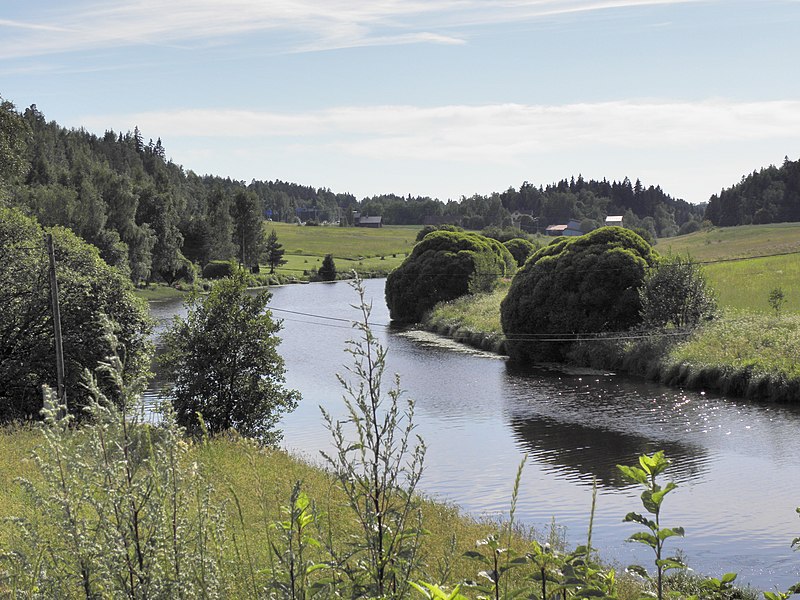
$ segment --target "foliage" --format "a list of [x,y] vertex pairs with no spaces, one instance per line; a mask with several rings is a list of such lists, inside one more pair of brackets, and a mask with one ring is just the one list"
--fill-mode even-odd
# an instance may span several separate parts
[[216,283],[206,298],[193,294],[186,303],[188,313],[185,319],[177,317],[164,335],[165,353],[159,358],[169,379],[174,382],[168,392],[174,405],[177,421],[193,435],[201,434],[205,426],[212,435],[234,428],[243,436],[255,438],[263,443],[275,443],[281,435],[274,429],[282,413],[293,409],[299,399],[298,392],[284,389],[284,363],[277,351],[280,324],[275,322],[266,307],[271,295],[265,291],[252,295],[247,293],[247,273],[242,269],[235,268],[231,276]]
[[234,223],[233,238],[237,248],[237,256],[241,264],[245,266],[258,266],[265,252],[266,241],[262,224],[263,221],[261,203],[257,195],[251,190],[238,189],[235,193],[231,207],[231,214]]
[[336,266],[332,254],[326,254],[318,271],[318,276],[323,281],[331,281],[335,280],[337,275]]
[[23,173],[26,166],[24,158],[24,154],[30,133],[27,125],[16,111],[14,105],[0,96],[0,192],[2,192],[6,182],[11,181]]
[[285,251],[282,244],[278,242],[278,237],[275,229],[273,228],[266,241],[266,261],[270,268],[270,274],[274,273],[275,268],[287,263],[287,261],[283,258]]
[[[151,325],[145,304],[134,296],[131,283],[124,275],[104,262],[96,249],[82,241],[70,231],[57,227],[48,231],[53,235],[65,363],[65,383],[70,392],[69,409],[79,416],[90,395],[78,384],[85,369],[93,370],[111,351],[109,334],[118,337],[124,357],[124,381],[131,381],[148,372],[151,348],[148,337]],[[49,262],[44,242],[44,231],[34,219],[23,216],[17,209],[0,208],[0,247],[4,250],[0,264],[0,346],[3,350],[0,360],[0,421],[37,417],[42,404],[41,385],[55,385],[54,337],[48,274]],[[101,379],[99,386],[111,399],[120,400],[120,392],[113,381]]]
[[323,409],[324,420],[333,437],[335,454],[322,454],[333,470],[348,499],[349,505],[361,528],[361,534],[351,550],[352,560],[365,566],[355,572],[345,569],[353,578],[353,584],[370,598],[407,598],[410,577],[420,565],[419,549],[421,544],[422,528],[419,499],[415,497],[416,487],[422,474],[425,446],[419,437],[414,438],[414,405],[411,400],[401,403],[401,390],[398,375],[390,388],[384,389],[383,377],[386,365],[386,350],[378,343],[369,326],[370,307],[366,302],[360,280],[356,279],[353,285],[359,294],[361,318],[354,326],[361,338],[350,342],[349,351],[355,363],[348,368],[355,381],[338,376],[345,391],[344,402],[348,412],[347,426],[354,429],[356,440],[348,440],[343,421],[337,421]]
[[231,276],[236,269],[235,263],[228,261],[212,261],[205,265],[202,272],[203,279],[220,279]]
[[618,227],[605,227],[579,237],[558,239],[534,253],[513,280],[509,291],[500,308],[503,331],[507,339],[507,349],[511,357],[520,360],[563,359],[573,338],[608,331],[621,331],[638,324],[640,306],[639,289],[643,283],[646,269],[656,263],[657,255],[647,243],[634,233]]
[[[495,245],[503,246],[478,234],[438,231],[429,234],[415,246],[412,252],[399,267],[389,274],[386,284],[386,299],[392,319],[403,322],[419,322],[425,313],[438,302],[450,300],[469,293],[491,290],[496,286],[498,279],[506,273],[506,263],[496,250]],[[507,258],[513,259],[506,249]]]
[[[661,506],[666,495],[678,486],[672,481],[662,487],[657,481],[658,476],[662,474],[671,463],[665,458],[663,450],[650,455],[639,456],[639,466],[629,466],[617,465],[625,480],[641,485],[644,489],[641,496],[642,503],[646,511],[651,514],[652,518],[646,517],[638,513],[631,512],[626,515],[623,522],[633,522],[642,525],[647,531],[632,534],[628,539],[633,542],[641,543],[651,548],[655,556],[656,577],[655,582],[657,599],[661,600],[664,596],[663,581],[664,572],[671,569],[685,569],[686,567],[678,557],[664,557],[664,542],[671,537],[682,537],[685,530],[681,527],[667,528],[660,524]],[[649,580],[649,573],[642,566],[634,565],[627,569]]]
[[41,476],[40,481],[21,480],[36,514],[16,520],[18,539],[9,563],[7,584],[17,597],[34,598],[100,598],[224,598],[219,556],[209,551],[224,530],[224,512],[211,499],[211,490],[203,475],[190,462],[189,447],[168,414],[159,426],[148,425],[137,416],[137,386],[124,386],[121,362],[115,358],[99,369],[126,389],[121,410],[100,392],[95,378],[87,382],[93,398],[87,406],[92,422],[79,430],[71,426],[71,417],[57,419],[58,407],[46,409],[42,430],[44,445],[33,454]]
[[787,156],[780,168],[773,165],[754,172],[729,188],[723,189],[719,195],[713,195],[709,201],[705,217],[715,225],[726,226],[800,221],[800,160],[790,161]]
[[673,256],[659,262],[648,274],[640,291],[642,325],[652,328],[673,327],[681,329],[695,327],[704,321],[712,319],[716,314],[716,301],[708,286],[699,266],[688,257]]
[[538,249],[538,246],[528,240],[521,238],[513,238],[503,243],[514,258],[518,267],[522,267],[529,256]]
[[776,317],[780,316],[781,310],[786,301],[785,295],[783,289],[779,287],[774,287],[770,292],[768,298],[768,302],[770,306],[774,311]]
[[463,232],[464,230],[463,228],[455,225],[444,224],[442,225],[427,225],[420,230],[417,234],[415,240],[416,242],[420,242],[427,235],[435,231],[440,231]]

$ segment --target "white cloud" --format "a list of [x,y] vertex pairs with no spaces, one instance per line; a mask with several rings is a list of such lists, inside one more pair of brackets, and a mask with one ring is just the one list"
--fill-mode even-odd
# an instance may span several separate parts
[[275,46],[274,51],[300,51],[372,45],[419,43],[459,43],[464,37],[454,30],[563,14],[660,4],[681,4],[699,2],[703,0],[376,0],[372,2],[353,2],[348,0],[164,0],[110,0],[99,4],[65,3],[62,8],[30,16],[28,20],[0,21],[0,59],[96,48],[146,44],[166,44],[224,38],[233,41],[235,36],[251,33],[288,33],[292,40]]
[[236,138],[303,147],[330,147],[354,156],[406,159],[479,162],[516,160],[521,157],[571,149],[604,148],[676,148],[724,142],[775,139],[800,139],[800,101],[740,102],[710,100],[701,102],[624,101],[572,104],[558,106],[505,104],[477,106],[457,105],[434,107],[393,106],[342,107],[316,111],[288,113],[235,110],[191,110],[157,111],[115,116],[91,116],[80,120],[88,128],[101,131],[115,124],[136,123],[144,131],[158,132],[163,138]]

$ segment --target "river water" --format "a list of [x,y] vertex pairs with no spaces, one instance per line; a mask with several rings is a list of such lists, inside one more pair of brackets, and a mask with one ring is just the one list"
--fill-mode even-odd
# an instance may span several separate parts
[[[373,332],[389,350],[387,374],[400,373],[402,390],[416,402],[417,433],[426,441],[427,452],[421,488],[426,495],[456,504],[475,517],[501,518],[507,515],[516,469],[527,454],[515,518],[544,532],[554,520],[571,545],[585,542],[594,477],[598,481],[598,495],[592,542],[602,555],[624,566],[633,563],[651,565],[652,559],[643,546],[623,541],[639,527],[621,521],[628,511],[642,512],[638,489],[620,480],[615,464],[633,464],[640,453],[662,450],[673,462],[666,476],[679,485],[663,502],[662,525],[685,527],[687,537],[668,539],[667,550],[681,549],[688,564],[697,571],[718,577],[729,571],[739,572],[739,583],[749,583],[761,589],[784,589],[800,580],[800,554],[792,553],[790,542],[800,534],[800,520],[794,510],[800,503],[800,411],[799,407],[754,403],[665,387],[617,375],[586,370],[569,372],[540,369],[513,370],[502,357],[474,351],[425,332],[392,330],[383,294],[385,280],[366,280],[364,285],[372,306]],[[302,392],[301,406],[281,421],[287,450],[319,463],[319,451],[330,449],[330,435],[324,427],[319,406],[344,419],[341,387],[334,374],[346,374],[346,341],[357,335],[347,321],[357,319],[357,296],[347,282],[275,287],[271,304],[274,316],[283,319],[281,352],[286,362],[288,386]],[[154,316],[162,322],[182,310],[179,301],[151,304]],[[153,396],[161,382],[156,380],[147,394]]]

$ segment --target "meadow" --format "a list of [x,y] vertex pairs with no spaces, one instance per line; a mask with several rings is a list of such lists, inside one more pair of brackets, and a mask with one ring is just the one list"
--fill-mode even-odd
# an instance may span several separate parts
[[683,236],[659,240],[655,249],[663,255],[686,255],[703,264],[703,270],[711,287],[716,294],[721,307],[754,312],[763,314],[773,312],[768,300],[769,294],[774,288],[781,288],[785,296],[784,310],[788,312],[800,312],[800,223],[784,223],[782,224],[756,225],[722,228],[714,228]]

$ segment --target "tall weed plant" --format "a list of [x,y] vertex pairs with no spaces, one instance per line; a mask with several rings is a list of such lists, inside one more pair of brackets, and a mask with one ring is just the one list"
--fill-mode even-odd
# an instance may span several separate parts
[[110,377],[123,393],[123,405],[119,409],[98,389],[96,376],[87,377],[86,386],[92,398],[87,408],[92,423],[78,429],[62,407],[53,405],[55,394],[47,390],[41,425],[44,443],[33,455],[42,476],[41,483],[20,479],[34,509],[27,518],[16,518],[17,536],[13,551],[5,554],[6,587],[12,598],[130,598],[215,598],[226,597],[222,554],[225,524],[223,509],[212,500],[211,487],[190,457],[184,435],[168,414],[158,425],[146,423],[136,401],[140,389],[122,384],[122,363],[117,357],[100,367],[98,375]]
[[[414,434],[414,401],[403,399],[398,375],[388,388],[384,383],[387,351],[375,337],[369,325],[371,307],[366,300],[362,282],[357,278],[352,284],[359,297],[360,320],[353,325],[360,336],[349,343],[348,351],[354,360],[348,370],[351,377],[338,376],[344,391],[343,399],[348,415],[346,421],[336,420],[328,411],[322,410],[326,426],[332,435],[335,451],[322,454],[337,477],[360,528],[361,536],[338,556],[340,567],[348,574],[357,593],[370,598],[405,598],[409,593],[409,580],[420,564],[419,552],[423,534],[419,498],[414,494],[423,471],[425,446],[422,440]],[[347,437],[352,430],[354,439]]]

